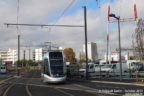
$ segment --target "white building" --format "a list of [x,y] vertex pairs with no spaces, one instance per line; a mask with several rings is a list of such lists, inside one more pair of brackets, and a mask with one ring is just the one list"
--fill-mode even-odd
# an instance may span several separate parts
[[43,49],[41,48],[37,49],[35,49],[34,54],[34,59],[35,61],[39,61],[43,60]]
[[[96,61],[98,58],[97,48],[97,44],[92,42],[88,42],[87,46],[88,54],[88,59],[93,60],[91,61]],[[83,46],[83,51],[85,54],[85,43]]]
[[5,51],[0,51],[0,58],[2,61],[4,65],[6,61],[11,61],[13,65],[16,60],[17,62],[17,51],[13,49],[9,48],[9,50]]
[[[110,56],[109,54],[108,56],[108,61],[119,61],[119,52],[112,52]],[[121,56],[122,61],[123,60],[126,60],[125,56]],[[107,55],[104,55],[104,60],[106,60],[107,59]]]
[[[33,60],[36,61],[42,61],[43,60],[44,50],[45,49],[39,48],[37,49],[35,49],[33,53]],[[52,47],[49,49],[54,50],[63,50],[63,49],[62,45],[61,47]]]
[[[108,61],[110,60],[113,61],[119,61],[119,53],[118,52],[115,52],[111,53],[111,55],[108,55]],[[107,59],[107,55],[104,55],[104,60],[106,60]]]

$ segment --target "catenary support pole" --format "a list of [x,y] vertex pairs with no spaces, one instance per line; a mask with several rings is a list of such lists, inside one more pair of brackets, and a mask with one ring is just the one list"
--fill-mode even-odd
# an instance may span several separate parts
[[118,26],[119,36],[119,57],[120,69],[120,81],[122,81],[122,68],[121,55],[121,46],[120,33],[120,17],[117,18],[118,22]]
[[25,66],[25,49],[24,52],[24,56],[23,60],[24,58],[23,62],[23,66],[21,67]]
[[17,69],[17,74],[19,77],[19,71],[18,67],[20,66],[20,35],[18,35],[18,56]]
[[87,15],[86,10],[86,6],[84,6],[84,18],[85,28],[84,26],[85,32],[85,50],[86,62],[86,80],[88,80],[88,60],[87,47],[87,20],[86,13]]

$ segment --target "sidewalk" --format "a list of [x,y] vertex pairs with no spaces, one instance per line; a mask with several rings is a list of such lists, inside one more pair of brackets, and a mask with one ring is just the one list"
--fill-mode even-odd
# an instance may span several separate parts
[[93,80],[102,81],[115,82],[129,83],[136,83],[136,79],[134,78],[123,78],[121,82],[120,79],[121,78],[91,78],[88,80]]
[[99,83],[113,84],[127,85],[141,86],[144,87],[144,82],[141,82],[137,83],[135,78],[126,79],[122,79],[122,80],[121,82],[119,78],[114,78],[116,79],[112,78],[114,79],[108,78],[90,78],[87,80],[84,78],[72,78],[68,80],[71,80],[69,81],[78,82],[86,82]]
[[134,78],[126,79],[122,79],[122,80],[121,82],[119,78],[112,79],[104,78],[96,78],[94,79],[90,79],[89,82],[98,83],[103,83],[116,84],[125,85],[129,85],[140,86],[144,87],[144,82],[138,82],[140,83],[136,82],[136,79]]

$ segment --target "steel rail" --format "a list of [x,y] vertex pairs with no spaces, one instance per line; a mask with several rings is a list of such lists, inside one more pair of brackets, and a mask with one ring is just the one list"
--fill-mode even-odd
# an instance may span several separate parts
[[[15,79],[13,83],[5,83],[4,87],[2,88],[7,88],[1,93],[3,94],[0,94],[2,96],[8,96],[8,93],[11,88],[15,85],[18,80],[19,82],[19,79],[16,79],[16,81]],[[9,79],[8,78],[8,80],[9,80]]]

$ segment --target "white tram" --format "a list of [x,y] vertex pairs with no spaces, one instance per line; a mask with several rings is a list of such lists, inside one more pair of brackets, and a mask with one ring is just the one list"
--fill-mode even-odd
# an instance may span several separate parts
[[47,83],[45,82],[50,83],[61,83],[66,81],[66,68],[65,57],[63,51],[57,50],[53,50],[55,51],[50,51],[46,53],[43,59],[44,59],[43,65],[42,69],[43,68],[41,76],[43,81],[43,82]]

